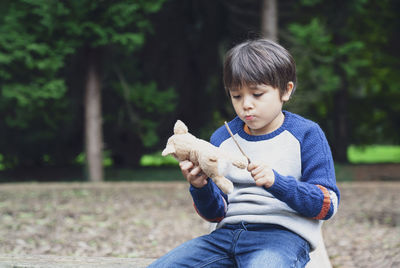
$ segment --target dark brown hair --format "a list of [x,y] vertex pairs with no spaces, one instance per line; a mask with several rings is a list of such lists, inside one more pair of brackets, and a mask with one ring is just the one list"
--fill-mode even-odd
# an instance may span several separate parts
[[294,86],[292,93],[293,94],[296,88],[296,68],[294,59],[287,50],[275,42],[265,39],[248,40],[237,45],[227,52],[224,64],[223,77],[223,81],[228,95],[230,90],[238,89],[244,86],[263,84],[278,88],[281,96],[286,92],[288,82],[293,82]]

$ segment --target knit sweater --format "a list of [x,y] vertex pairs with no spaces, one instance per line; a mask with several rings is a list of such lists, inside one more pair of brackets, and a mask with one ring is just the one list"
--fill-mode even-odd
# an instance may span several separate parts
[[[251,160],[261,161],[273,169],[275,180],[273,185],[269,188],[256,186],[251,174],[246,170],[239,169],[230,164],[223,174],[234,183],[234,191],[227,196],[209,179],[207,184],[201,188],[189,187],[197,213],[210,222],[218,222],[217,229],[227,224],[233,224],[242,222],[276,224],[284,227],[298,234],[310,243],[312,249],[316,248],[322,222],[330,218],[336,213],[340,196],[336,183],[332,154],[324,133],[317,124],[298,115],[283,110],[285,118],[281,127],[269,134],[257,136],[250,135],[245,130],[244,122],[238,117],[232,120],[229,124],[235,138]],[[233,154],[241,153],[223,125],[211,136],[211,143]]]

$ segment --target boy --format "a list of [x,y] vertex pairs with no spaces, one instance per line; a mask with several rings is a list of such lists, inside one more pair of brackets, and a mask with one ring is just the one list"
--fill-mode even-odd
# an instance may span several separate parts
[[[322,222],[332,217],[336,212],[340,195],[336,183],[331,152],[324,134],[317,124],[292,113],[282,110],[283,103],[289,100],[296,88],[296,78],[295,63],[289,52],[276,43],[263,39],[259,39],[238,44],[227,53],[224,65],[224,83],[237,116],[229,124],[235,138],[251,160],[246,171],[231,166],[226,175],[234,184],[234,191],[228,197],[209,179],[204,175],[199,167],[188,161],[182,161],[180,165],[183,175],[191,185],[190,190],[197,212],[204,218],[212,222],[217,222],[217,229],[210,234],[188,241],[155,262],[149,267],[304,267],[308,261],[310,250],[315,249]],[[225,128],[221,126],[211,137],[211,143],[235,154],[241,154]]]

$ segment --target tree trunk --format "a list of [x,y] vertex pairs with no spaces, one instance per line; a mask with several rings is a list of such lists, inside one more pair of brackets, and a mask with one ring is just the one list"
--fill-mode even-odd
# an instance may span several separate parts
[[262,0],[261,17],[261,33],[263,37],[269,39],[273,41],[278,41],[278,16],[277,1],[275,0]]
[[348,137],[349,133],[348,126],[348,95],[347,88],[343,88],[335,93],[334,100],[334,121],[335,145],[333,149],[334,158],[336,162],[343,163],[347,163],[348,161],[347,153],[348,143]]
[[90,49],[89,54],[87,78],[86,82],[85,91],[85,139],[86,161],[89,181],[94,182],[103,181],[103,173],[102,156],[103,144],[102,125],[101,102],[101,81],[98,61],[100,56],[100,52],[96,50]]
[[[346,73],[343,69],[339,64],[341,62],[346,60],[339,57],[334,64],[334,69],[337,74],[341,77],[341,83],[340,87],[334,94],[333,99],[334,103],[333,110],[333,124],[334,128],[333,133],[334,133],[332,151],[335,162],[342,163],[348,163],[347,151],[349,143],[349,125],[348,118],[349,96],[349,92],[348,90],[350,87],[348,79]],[[336,39],[338,44],[342,44],[344,40]]]

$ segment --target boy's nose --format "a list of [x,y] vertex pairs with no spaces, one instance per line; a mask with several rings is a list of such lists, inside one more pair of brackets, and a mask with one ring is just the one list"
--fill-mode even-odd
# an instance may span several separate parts
[[243,98],[243,107],[245,110],[253,108],[253,104],[251,98],[251,97],[246,96],[244,97]]

